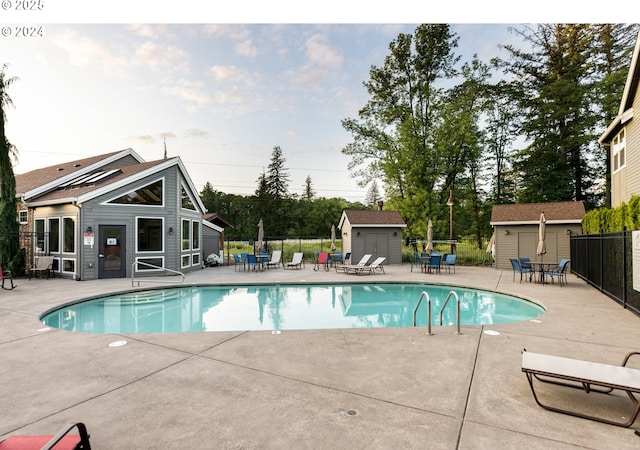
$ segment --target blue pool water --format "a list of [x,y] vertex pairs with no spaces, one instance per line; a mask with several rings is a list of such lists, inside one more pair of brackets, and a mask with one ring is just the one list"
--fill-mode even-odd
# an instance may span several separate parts
[[[423,290],[429,293],[432,305],[432,325],[439,325],[439,316],[442,305],[451,291],[456,292],[461,300],[461,325],[477,325],[516,322],[534,318],[546,312],[540,305],[508,295],[474,289],[418,284],[342,284],[227,286],[195,286],[137,291],[93,299],[66,306],[45,314],[40,320],[48,326],[78,332],[105,333],[146,333],[254,330],[274,330],[397,327],[413,326],[414,310]],[[443,325],[454,325],[456,321],[456,303],[453,297],[443,312]],[[422,301],[417,313],[417,326],[427,326],[426,302]]]

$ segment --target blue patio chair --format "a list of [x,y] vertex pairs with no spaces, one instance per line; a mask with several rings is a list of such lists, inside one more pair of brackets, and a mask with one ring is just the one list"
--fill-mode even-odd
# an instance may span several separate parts
[[554,283],[554,278],[558,278],[561,288],[565,284],[567,284],[567,278],[566,273],[567,267],[570,261],[569,259],[562,259],[558,265],[549,269],[544,272],[545,277],[549,276]]
[[258,261],[257,255],[249,254],[247,256],[247,266],[249,269],[256,270],[260,270],[262,267],[262,263]]
[[532,271],[534,270],[532,264],[531,266],[531,261],[529,257],[520,257],[519,260],[521,268]]
[[440,273],[441,261],[441,254],[437,252],[432,252],[429,258],[429,261],[427,267],[427,271],[430,273],[435,272]]
[[441,264],[447,266],[447,269],[450,274],[451,268],[452,266],[455,274],[455,268],[456,256],[458,255],[452,254],[446,254]]
[[513,271],[513,281],[515,281],[515,278],[516,274],[520,274],[520,282],[522,282],[523,275],[525,276],[528,274],[529,281],[531,281],[533,276],[533,269],[526,269],[522,268],[522,267],[519,260],[514,258],[510,258],[510,261],[512,265]]
[[342,263],[345,264],[345,265],[350,263],[351,254],[352,253],[348,252],[344,255]]
[[245,269],[245,261],[237,254],[233,254],[234,262],[234,271],[237,271],[241,265],[243,272]]
[[413,256],[409,256],[410,266],[411,264],[411,271],[412,273],[414,267],[422,268],[422,261],[419,253],[418,252],[414,252]]

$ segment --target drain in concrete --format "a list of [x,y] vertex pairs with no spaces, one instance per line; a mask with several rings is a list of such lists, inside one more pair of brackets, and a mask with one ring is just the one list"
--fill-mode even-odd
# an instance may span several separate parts
[[346,415],[349,416],[355,416],[359,413],[356,410],[350,409],[346,411]]

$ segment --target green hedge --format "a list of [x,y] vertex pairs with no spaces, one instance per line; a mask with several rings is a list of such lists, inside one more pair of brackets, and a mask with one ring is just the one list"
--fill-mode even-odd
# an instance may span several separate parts
[[628,203],[624,203],[617,207],[611,209],[601,208],[589,211],[585,215],[582,222],[583,233],[588,234],[595,234],[621,231],[625,228],[628,230],[636,230],[640,229],[640,196],[633,196]]

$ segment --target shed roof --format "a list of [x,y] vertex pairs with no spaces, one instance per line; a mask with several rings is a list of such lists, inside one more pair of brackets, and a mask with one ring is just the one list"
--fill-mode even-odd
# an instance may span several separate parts
[[538,203],[494,205],[492,210],[491,225],[535,224],[539,223],[541,213],[544,212],[547,224],[560,223],[581,223],[586,212],[583,201],[572,201],[568,202]]
[[341,228],[346,219],[352,227],[406,227],[405,222],[397,211],[383,211],[361,210],[344,210],[338,227]]

